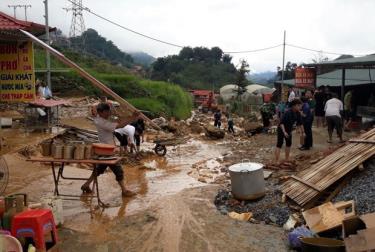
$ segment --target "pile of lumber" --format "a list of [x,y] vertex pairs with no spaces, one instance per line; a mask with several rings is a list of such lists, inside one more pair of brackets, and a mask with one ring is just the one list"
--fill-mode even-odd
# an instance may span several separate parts
[[375,129],[372,129],[354,140],[350,140],[348,144],[342,147],[310,167],[300,172],[295,176],[291,176],[282,186],[282,192],[300,206],[304,206],[316,199],[328,188],[361,164],[375,155]]

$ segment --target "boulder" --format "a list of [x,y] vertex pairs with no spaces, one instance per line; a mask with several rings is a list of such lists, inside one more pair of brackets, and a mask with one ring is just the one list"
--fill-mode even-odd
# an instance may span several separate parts
[[263,129],[263,125],[257,122],[252,122],[248,121],[246,122],[245,122],[244,126],[244,130],[247,132],[257,132],[262,130]]
[[160,118],[156,118],[151,121],[160,127],[164,125],[168,124],[166,119],[162,117],[158,117]]
[[215,127],[212,125],[207,125],[204,127],[206,132],[205,135],[210,138],[213,139],[220,139],[224,138],[225,134],[225,131],[216,127]]

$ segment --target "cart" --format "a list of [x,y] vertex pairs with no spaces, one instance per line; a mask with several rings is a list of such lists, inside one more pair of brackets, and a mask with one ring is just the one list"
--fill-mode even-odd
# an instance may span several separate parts
[[187,142],[189,138],[187,137],[183,138],[179,138],[163,139],[158,139],[153,142],[156,144],[154,148],[155,153],[159,156],[165,156],[167,152],[167,150],[166,146],[175,146],[181,144],[183,144]]

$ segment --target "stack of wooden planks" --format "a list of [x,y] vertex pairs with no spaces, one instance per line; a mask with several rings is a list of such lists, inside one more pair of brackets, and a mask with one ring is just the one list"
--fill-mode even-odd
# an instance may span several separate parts
[[295,176],[291,176],[282,186],[282,192],[300,206],[305,206],[313,200],[317,198],[321,193],[336,182],[341,178],[370,158],[375,155],[375,129],[371,129],[354,140],[350,140],[349,143],[313,165],[311,167],[300,172]]

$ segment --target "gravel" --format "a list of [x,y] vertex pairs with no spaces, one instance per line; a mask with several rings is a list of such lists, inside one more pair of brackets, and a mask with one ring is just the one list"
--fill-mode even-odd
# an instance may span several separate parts
[[361,215],[367,213],[375,212],[375,160],[372,160],[365,165],[365,170],[360,172],[349,181],[348,185],[346,185],[334,199],[333,202],[343,201],[354,200],[357,214]]
[[272,184],[267,182],[267,186],[268,190],[264,197],[254,201],[239,201],[234,199],[229,189],[220,189],[215,199],[215,204],[218,210],[224,215],[232,211],[239,213],[249,212],[253,213],[253,217],[256,221],[265,222],[267,225],[272,223],[281,226],[287,221],[289,217],[292,213],[286,204],[281,203],[281,193],[278,187]]

